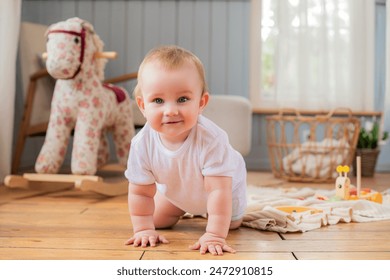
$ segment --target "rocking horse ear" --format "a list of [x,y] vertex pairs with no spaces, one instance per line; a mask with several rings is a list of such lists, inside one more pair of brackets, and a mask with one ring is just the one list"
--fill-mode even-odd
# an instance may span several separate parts
[[95,34],[94,28],[93,28],[92,24],[86,21],[83,21],[81,24],[82,27],[91,34]]
[[49,31],[51,30],[56,23],[54,24],[49,25],[44,34],[44,37],[47,38],[48,38]]

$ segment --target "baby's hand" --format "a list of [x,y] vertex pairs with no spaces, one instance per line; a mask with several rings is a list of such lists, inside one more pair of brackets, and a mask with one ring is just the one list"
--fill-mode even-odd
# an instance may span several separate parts
[[224,250],[226,252],[235,253],[236,251],[226,243],[225,239],[210,233],[206,232],[196,243],[189,247],[190,249],[195,250],[200,250],[200,254],[204,254],[208,251],[213,255],[223,255]]
[[135,248],[139,246],[143,247],[147,247],[149,244],[151,247],[155,247],[157,243],[161,242],[162,243],[169,243],[169,242],[164,236],[160,235],[154,230],[143,230],[145,231],[140,231],[136,233],[129,239],[125,242],[125,245],[129,245],[133,244]]

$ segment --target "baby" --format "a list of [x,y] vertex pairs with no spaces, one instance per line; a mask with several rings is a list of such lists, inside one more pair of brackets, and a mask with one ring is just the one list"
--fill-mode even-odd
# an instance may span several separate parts
[[134,234],[125,244],[144,247],[169,242],[166,238],[158,233],[156,229],[173,227],[186,212],[196,215],[208,214],[206,231],[190,249],[199,250],[202,255],[208,252],[214,255],[222,255],[224,251],[234,253],[234,249],[225,242],[229,229],[237,229],[241,224],[246,206],[246,169],[243,157],[229,145],[227,133],[201,114],[209,100],[203,65],[195,55],[185,49],[175,46],[164,46],[155,49],[147,54],[140,66],[138,74],[138,83],[134,91],[137,104],[148,122],[132,140],[127,169],[125,175],[129,181],[128,203]]

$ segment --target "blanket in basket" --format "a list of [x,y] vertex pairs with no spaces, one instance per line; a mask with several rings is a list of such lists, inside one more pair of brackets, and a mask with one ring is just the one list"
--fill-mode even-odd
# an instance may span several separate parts
[[[340,222],[348,223],[351,222],[366,222],[390,219],[390,189],[382,193],[383,197],[383,203],[381,204],[365,200],[333,201],[329,201],[319,199],[320,196],[332,197],[336,194],[334,190],[322,190],[310,188],[288,188],[264,187],[248,186],[248,207],[244,217],[243,226],[249,227],[257,229],[284,233],[289,232],[305,232],[311,230],[317,229],[323,226],[336,224]],[[277,209],[278,206],[303,206],[317,209],[321,211],[310,211],[291,213],[292,214]]]
[[304,142],[299,148],[295,148],[291,153],[283,157],[283,167],[286,173],[293,172],[293,174],[302,174],[302,172],[310,177],[327,178],[332,170],[337,175],[336,171],[334,167],[338,165],[345,164],[347,161],[349,150],[349,145],[345,138],[338,140],[330,138],[326,138],[320,142],[310,141]]

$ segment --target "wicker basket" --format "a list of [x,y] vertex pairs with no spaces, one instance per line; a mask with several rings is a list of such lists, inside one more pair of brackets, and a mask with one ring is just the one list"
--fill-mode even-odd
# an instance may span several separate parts
[[289,181],[306,182],[329,182],[334,181],[337,176],[336,169],[338,165],[346,165],[351,166],[354,157],[360,129],[360,122],[358,118],[352,116],[352,110],[340,108],[323,115],[303,115],[299,111],[292,109],[282,109],[278,115],[269,116],[266,118],[267,124],[267,139],[269,156],[272,170],[275,177],[284,179]]

